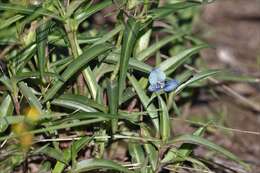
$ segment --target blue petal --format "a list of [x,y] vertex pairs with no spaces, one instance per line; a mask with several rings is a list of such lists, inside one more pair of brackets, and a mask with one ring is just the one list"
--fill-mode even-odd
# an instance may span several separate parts
[[174,90],[175,89],[176,89],[179,84],[180,83],[176,80],[175,79],[168,81],[165,83],[164,90],[165,92],[169,92]]
[[152,85],[156,85],[157,83],[161,83],[165,81],[166,77],[165,73],[159,69],[157,68],[156,68],[152,70],[149,76],[149,83]]
[[158,84],[154,85],[150,85],[148,88],[148,91],[152,92],[156,92],[161,90],[162,88],[161,89],[160,85],[156,85]]

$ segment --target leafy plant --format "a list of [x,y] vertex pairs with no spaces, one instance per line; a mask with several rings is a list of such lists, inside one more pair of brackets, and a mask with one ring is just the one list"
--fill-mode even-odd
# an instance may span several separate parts
[[[188,62],[197,55],[200,50],[208,46],[191,36],[191,30],[187,29],[191,24],[195,14],[189,9],[209,3],[201,0],[186,1],[172,0],[162,4],[158,1],[138,0],[106,0],[98,1],[72,0],[47,0],[19,1],[12,0],[0,2],[1,19],[0,36],[2,51],[1,57],[6,65],[5,69],[1,66],[1,107],[0,111],[1,149],[1,164],[0,168],[5,172],[11,172],[17,169],[28,169],[28,164],[33,162],[34,156],[40,156],[41,167],[39,171],[66,172],[84,172],[92,170],[105,170],[109,169],[121,172],[159,172],[170,168],[176,170],[187,161],[206,169],[205,164],[191,155],[195,145],[203,145],[241,164],[245,164],[231,153],[223,148],[203,138],[203,133],[207,127],[202,127],[192,134],[187,134],[177,137],[172,134],[170,117],[174,108],[175,102],[182,99],[182,91],[196,83],[218,73],[220,70],[205,70],[197,74],[182,68],[183,64]],[[125,155],[126,160],[115,160],[111,154],[120,146],[120,142],[124,142],[124,148],[129,155]],[[158,73],[163,76],[161,81],[150,79],[150,86],[161,85],[148,91],[148,78],[154,75],[152,69],[160,69]],[[95,15],[105,15],[104,20],[116,16],[106,25],[98,26]],[[28,113],[23,111],[27,107],[39,113],[32,116],[37,118],[32,121]],[[28,127],[22,131],[9,128],[20,123]],[[31,133],[29,143],[22,145],[23,136]],[[180,22],[185,16],[191,21],[186,24]],[[109,7],[113,8],[108,15],[103,12]],[[86,158],[81,151],[86,151],[90,155]],[[170,57],[164,60],[165,55]],[[171,79],[176,77],[179,81]],[[173,47],[167,50],[167,46]],[[155,63],[151,62],[155,58]],[[175,146],[182,143],[179,147]]]

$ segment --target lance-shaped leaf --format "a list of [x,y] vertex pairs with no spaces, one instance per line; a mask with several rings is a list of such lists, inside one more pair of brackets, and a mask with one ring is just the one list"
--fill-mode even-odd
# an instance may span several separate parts
[[33,14],[38,14],[44,16],[48,16],[54,18],[58,20],[63,21],[63,19],[54,13],[43,8],[29,7],[24,6],[10,3],[0,3],[0,11],[13,11],[17,13],[32,15]]
[[149,98],[146,94],[146,93],[135,78],[136,77],[132,76],[129,75],[128,77],[131,83],[135,89],[136,92],[145,108],[148,112],[149,115],[152,120],[154,126],[157,132],[159,132],[159,124],[157,110],[155,106],[151,103],[152,104],[148,104],[150,103],[150,99]]
[[114,80],[112,81],[109,80],[107,83],[108,85],[107,92],[109,104],[109,111],[113,116],[114,114],[114,118],[111,123],[112,131],[114,133],[116,133],[118,124],[118,96],[117,92],[118,88],[117,81]]
[[64,94],[59,97],[52,100],[51,104],[52,104],[68,108],[77,110],[81,110],[85,112],[97,112],[97,110],[99,110],[103,112],[107,112],[107,107],[104,105],[100,104],[93,100],[88,98],[89,97],[79,95],[71,94]]
[[126,25],[124,34],[123,39],[123,44],[121,49],[120,62],[119,72],[118,89],[118,97],[121,98],[124,89],[125,83],[125,81],[126,77],[130,58],[134,48],[136,40],[137,40],[137,35],[139,30],[139,26],[140,26],[139,22],[134,20],[133,18],[129,18],[127,23]]
[[49,26],[50,22],[45,22],[38,27],[36,31],[36,37],[37,51],[38,65],[40,73],[41,79],[43,82],[44,80],[44,74],[46,61],[45,60],[46,56],[46,52],[47,40],[49,32]]
[[146,60],[157,51],[164,46],[172,41],[173,41],[182,37],[183,35],[181,32],[180,34],[169,36],[168,36],[153,44],[136,55],[136,59],[138,59],[140,61],[144,61]]
[[[161,162],[163,163],[172,162],[183,161],[189,156],[196,146],[196,145],[188,143],[184,143],[177,149],[175,148],[171,148],[166,154]],[[193,135],[201,137],[206,129],[206,127],[204,126],[202,127],[201,127],[194,132]]]
[[168,142],[170,143],[167,144],[174,144],[178,142],[183,142],[187,143],[196,144],[204,146],[221,154],[232,160],[237,162],[242,165],[247,169],[248,169],[248,165],[246,164],[236,156],[232,153],[220,146],[201,137],[194,135],[182,135],[178,137]]
[[180,85],[179,86],[174,92],[175,95],[179,93],[186,87],[197,82],[205,79],[218,73],[222,71],[219,70],[206,70],[197,74],[193,77],[187,81]]
[[8,125],[8,124],[4,118],[6,118],[6,116],[11,115],[12,115],[13,107],[14,109],[13,105],[12,100],[10,95],[6,95],[4,99],[3,99],[1,104],[0,107],[0,133],[4,132],[7,129]]
[[[159,154],[157,148],[151,143],[145,143],[144,146],[145,151],[149,160],[149,162],[151,166],[153,171],[155,171],[157,169],[159,162]],[[144,126],[143,125],[142,129],[141,129],[144,136],[145,137],[151,137],[151,135],[148,128]]]
[[181,2],[169,4],[165,4],[165,5],[158,8],[153,9],[149,11],[149,13],[152,17],[154,20],[162,18],[175,12],[180,10],[194,6],[200,5],[202,3],[198,2],[190,2],[184,1],[186,2]]
[[83,160],[77,163],[76,168],[71,172],[79,173],[93,170],[102,169],[108,169],[121,172],[129,173],[133,173],[133,171],[130,171],[130,170],[115,162],[110,160],[98,159],[90,159],[86,160]]
[[158,96],[160,108],[161,109],[160,116],[160,131],[163,142],[167,142],[171,135],[171,122],[169,116],[168,110],[166,105],[164,101],[161,96]]
[[42,106],[40,102],[36,96],[34,94],[32,88],[28,87],[26,83],[24,82],[20,82],[18,85],[21,91],[21,92],[26,98],[30,105],[30,106],[34,107],[40,112],[42,112]]
[[75,18],[78,22],[79,24],[85,20],[86,19],[93,14],[94,14],[103,9],[113,4],[112,0],[104,0],[98,3],[94,4],[93,4],[89,6],[87,6],[87,8],[82,11],[78,14],[76,14]]
[[[99,55],[108,51],[111,47],[106,44],[101,44],[89,48],[83,52],[80,56],[70,63],[70,64],[62,74],[63,75],[61,75],[64,81],[66,81],[68,80],[77,72],[84,66],[89,62]],[[45,96],[44,101],[44,102],[49,100],[53,98],[53,97],[62,86],[63,86],[64,82],[60,81],[55,81],[53,84],[53,85],[48,91]]]
[[197,53],[202,49],[207,47],[209,46],[204,44],[202,45],[201,45],[185,50],[177,55],[173,57],[169,58],[161,63],[158,67],[160,69],[166,73],[168,75],[175,71],[178,67],[187,61],[193,55]]

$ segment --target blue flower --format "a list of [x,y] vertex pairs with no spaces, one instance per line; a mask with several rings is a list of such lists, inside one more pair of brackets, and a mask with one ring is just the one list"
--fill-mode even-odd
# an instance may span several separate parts
[[174,90],[179,84],[179,82],[178,81],[174,79],[172,80],[166,81],[166,76],[164,72],[157,68],[156,68],[152,70],[149,76],[149,80],[150,86],[148,88],[149,91],[152,92],[157,92],[161,90],[164,90],[165,92],[169,92]]

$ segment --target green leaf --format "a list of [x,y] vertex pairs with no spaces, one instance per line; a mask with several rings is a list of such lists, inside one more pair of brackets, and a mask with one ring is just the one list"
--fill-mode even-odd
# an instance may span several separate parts
[[141,145],[141,144],[133,142],[130,142],[128,145],[129,152],[131,156],[132,163],[136,163],[141,165],[139,166],[142,166],[143,162],[145,159],[144,151]]
[[256,83],[260,83],[260,78],[256,78],[256,77],[249,76],[242,74],[236,74],[229,71],[222,71],[224,72],[220,74],[215,76],[216,79],[219,80],[229,81],[236,82],[241,82]]
[[160,108],[161,109],[160,116],[160,131],[163,142],[167,142],[169,139],[171,135],[171,122],[169,116],[168,110],[166,105],[164,101],[161,97],[162,96],[158,96]]
[[[16,82],[18,82],[22,81],[26,79],[39,79],[40,77],[40,73],[38,72],[17,72],[16,76],[13,76],[13,78],[14,78]],[[55,79],[63,81],[62,77],[55,73],[47,72],[45,72],[44,75],[44,77],[51,77]]]
[[[146,73],[150,73],[153,68],[149,65],[134,58],[130,58],[129,63],[129,68],[133,68],[133,69]],[[115,53],[116,52],[111,52],[106,58],[104,61],[110,63],[116,64],[118,62],[119,58],[119,54]]]
[[[195,146],[194,144],[187,143],[183,143],[178,149],[174,148],[172,148],[168,151],[164,157],[161,162],[164,163],[170,162],[185,161],[185,160],[191,153],[194,150]],[[205,130],[206,130],[206,126],[202,126],[204,127],[201,127],[194,132],[193,135],[198,136],[202,136]]]
[[76,14],[75,18],[78,22],[79,24],[88,18],[88,17],[109,6],[113,4],[112,0],[104,0],[100,2],[90,6],[91,7],[87,6],[87,8],[82,11],[78,14]]
[[123,25],[119,25],[117,26],[112,30],[106,34],[104,34],[101,38],[94,42],[94,45],[100,44],[104,43],[108,41],[112,38],[122,30],[124,29],[124,26]]
[[136,92],[145,108],[148,112],[150,117],[157,132],[161,131],[160,130],[159,127],[159,123],[157,111],[156,107],[152,104],[149,104],[149,99],[150,101],[149,97],[146,94],[146,93],[142,88],[138,82],[135,78],[136,77],[132,76],[128,75],[128,77],[131,83],[135,89]]
[[159,49],[172,41],[173,41],[182,37],[184,35],[182,34],[178,34],[176,35],[170,36],[164,37],[166,38],[161,39],[157,42],[153,44],[147,48],[136,55],[136,59],[140,61],[144,61],[148,59],[151,56],[156,53]]
[[85,2],[87,1],[84,0],[78,0],[70,2],[69,6],[67,7],[66,16],[69,17],[72,15],[73,15],[74,12]]
[[4,99],[3,99],[1,104],[0,107],[0,133],[4,132],[7,129],[8,125],[4,119],[3,121],[3,118],[9,115],[12,115],[13,109],[14,108],[13,105],[12,100],[10,95],[6,95]]
[[118,85],[117,81],[113,80],[112,82],[110,79],[107,83],[108,86],[107,91],[108,98],[109,104],[109,111],[111,114],[115,116],[116,117],[112,120],[111,125],[112,129],[112,133],[116,133],[118,125],[118,99],[119,99],[117,91],[118,91]]
[[15,56],[11,57],[10,60],[15,61],[16,61],[17,67],[16,66],[17,71],[22,71],[22,70],[27,63],[31,60],[36,53],[36,44],[32,44],[31,46],[27,46],[25,49],[20,52]]
[[193,77],[184,83],[179,86],[174,92],[175,96],[176,95],[179,93],[186,87],[197,82],[207,78],[220,72],[222,71],[219,70],[206,70],[197,74]]
[[92,170],[107,169],[113,170],[121,172],[129,173],[133,173],[133,171],[131,171],[119,164],[115,162],[110,160],[96,159],[90,159],[88,160],[84,160],[77,163],[76,168],[71,172],[79,173],[88,171]]
[[53,100],[52,100],[51,104],[52,104],[65,107],[68,108],[77,110],[81,110],[87,112],[97,112],[97,110],[99,110],[103,112],[107,112],[107,107],[98,103],[97,102],[92,100],[85,96],[69,94],[64,94]]
[[121,49],[120,62],[119,71],[118,90],[118,97],[119,99],[123,96],[122,95],[125,85],[125,81],[127,73],[128,68],[129,60],[133,52],[134,47],[137,39],[137,35],[139,31],[140,23],[134,19],[133,18],[129,18],[125,28],[125,30],[123,38],[123,44]]
[[90,92],[92,96],[92,98],[96,99],[99,85],[98,85],[96,81],[96,77],[93,72],[91,68],[89,67],[88,67],[84,69],[82,74],[83,74],[84,77]]
[[[91,119],[87,120],[74,122],[70,123],[61,124],[53,126],[48,126],[44,128],[40,128],[35,130],[30,131],[27,133],[36,134],[47,132],[51,132],[50,131],[63,129],[75,127],[86,125],[97,123],[103,122],[107,120],[107,118],[94,118],[96,119]],[[14,135],[11,135],[0,137],[0,141],[7,140],[5,139],[10,139],[17,136],[17,135],[12,134]],[[21,116],[20,119],[23,119],[24,117],[25,116]],[[13,117],[10,117],[11,118],[13,119]],[[19,122],[21,122],[22,121],[17,121]],[[8,118],[9,119],[9,115]],[[17,120],[17,118],[15,119]]]
[[58,157],[62,157],[62,159],[63,161],[55,159],[57,160],[57,161],[52,172],[53,173],[62,173],[65,168],[68,164],[71,159],[71,153],[70,148],[65,150],[61,153],[63,154]]
[[[70,64],[62,74],[63,75],[61,75],[64,81],[66,81],[70,79],[73,75],[88,63],[96,57],[109,50],[111,47],[105,44],[100,44],[102,45],[97,45],[89,48],[83,52],[80,56],[70,63]],[[64,84],[65,83],[61,81],[57,81],[55,82],[54,82],[52,87],[48,90],[43,101],[45,102],[53,98],[53,97]]]
[[[145,143],[144,146],[145,151],[149,159],[149,162],[151,166],[153,171],[157,170],[159,158],[159,154],[158,151],[154,145],[150,143]],[[150,133],[146,127],[144,126],[143,125],[142,129],[141,129],[144,136],[145,137],[151,137]]]
[[46,147],[44,148],[39,152],[46,155],[57,160],[58,161],[65,163],[66,163],[66,161],[63,156],[63,153],[61,151],[51,147]]
[[34,94],[32,90],[32,88],[28,87],[26,83],[24,82],[20,82],[18,85],[20,89],[22,94],[24,95],[31,106],[36,108],[39,112],[42,112],[42,106],[40,102],[36,96]]
[[46,52],[47,40],[49,32],[49,22],[43,22],[36,30],[36,37],[37,51],[38,65],[40,72],[41,80],[44,81],[44,76],[45,68],[46,60],[45,62],[46,56]]
[[3,24],[0,26],[0,30],[5,28],[11,25],[15,22],[16,22],[24,17],[23,15],[17,15],[13,16],[5,20],[0,20],[0,22]]
[[40,165],[39,172],[40,173],[44,173],[52,171],[51,170],[51,162],[49,161],[45,161],[44,163]]
[[201,45],[185,50],[177,55],[173,57],[167,59],[158,65],[158,69],[159,68],[163,71],[168,75],[175,71],[178,67],[184,63],[193,55],[199,52],[201,49],[206,48],[209,46],[207,45],[203,44],[205,45]]
[[35,14],[39,14],[44,16],[48,16],[54,18],[58,20],[63,21],[63,19],[54,13],[42,8],[28,7],[20,5],[18,5],[10,3],[0,3],[0,11],[12,11],[18,13],[30,15]]
[[174,144],[178,142],[182,142],[196,144],[202,145],[221,154],[232,160],[237,162],[242,165],[246,168],[248,169],[248,165],[246,164],[236,156],[227,150],[216,144],[198,136],[192,135],[182,135],[178,137],[177,137],[167,143],[170,145],[170,144]]
[[77,113],[76,113],[72,116],[68,118],[69,121],[73,119],[82,120],[96,118],[103,118],[105,120],[110,120],[114,119],[114,115],[108,113],[96,112],[79,112]]
[[94,136],[92,137],[83,137],[78,140],[74,142],[73,143],[71,147],[71,157],[73,168],[75,164],[76,166],[76,160],[78,152],[83,149],[86,145],[88,145],[93,138]]
[[4,84],[5,87],[11,92],[13,92],[13,88],[11,80],[10,80],[5,74],[0,77],[0,81],[3,85]]
[[134,52],[135,55],[146,49],[147,49],[148,45],[149,45],[150,39],[152,32],[152,30],[150,29],[144,33],[138,40],[136,44],[135,51],[134,50],[135,54]]
[[173,13],[182,9],[188,8],[194,6],[200,5],[202,3],[196,2],[190,2],[184,1],[186,2],[179,2],[170,4],[166,4],[163,6],[153,9],[150,10],[149,13],[152,17],[155,20],[163,18]]
[[16,124],[17,123],[22,122],[26,119],[24,118],[26,117],[18,115],[14,116],[6,115],[8,116],[0,117],[1,124],[4,128],[4,126],[8,126],[12,124]]

